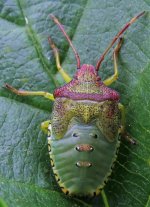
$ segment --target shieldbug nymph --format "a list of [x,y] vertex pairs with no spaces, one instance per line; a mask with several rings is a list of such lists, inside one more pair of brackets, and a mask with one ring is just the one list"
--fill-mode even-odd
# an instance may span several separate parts
[[[77,63],[77,70],[73,78],[73,79],[64,71],[60,63],[59,54],[58,50],[54,43],[50,37],[48,39],[50,45],[53,50],[56,60],[56,64],[59,71],[66,83],[65,85],[55,90],[53,94],[41,91],[26,91],[18,90],[5,83],[5,87],[18,95],[25,96],[31,95],[36,96],[43,96],[55,102],[54,103],[52,115],[52,119],[42,123],[42,129],[48,133],[48,147],[52,168],[57,181],[60,187],[65,194],[73,196],[94,196],[101,193],[106,207],[109,206],[106,196],[103,189],[112,171],[112,167],[116,159],[116,155],[120,142],[120,137],[122,137],[134,144],[136,143],[126,131],[125,126],[125,117],[124,106],[118,101],[120,100],[118,92],[108,87],[110,85],[118,79],[117,57],[122,44],[122,35],[132,23],[133,23],[146,12],[143,12],[130,20],[117,34],[97,62],[96,67],[86,64],[80,65],[80,58],[68,35],[61,24],[55,16],[49,15],[58,26],[73,50]],[[108,52],[117,41],[118,41],[113,51],[114,69],[114,74],[106,79],[102,81],[98,73],[101,64]]]

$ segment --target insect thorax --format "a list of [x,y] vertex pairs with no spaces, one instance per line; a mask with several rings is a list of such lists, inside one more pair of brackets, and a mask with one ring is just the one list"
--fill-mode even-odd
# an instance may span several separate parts
[[108,101],[100,102],[83,100],[79,101],[75,101],[70,99],[64,98],[57,98],[55,102],[54,107],[52,121],[52,131],[55,138],[58,139],[63,138],[63,137],[66,132],[76,121],[82,125],[86,125],[92,123],[100,130],[109,141],[113,141],[115,139],[117,132],[118,134],[119,122],[119,114],[118,105],[116,102],[112,101]]

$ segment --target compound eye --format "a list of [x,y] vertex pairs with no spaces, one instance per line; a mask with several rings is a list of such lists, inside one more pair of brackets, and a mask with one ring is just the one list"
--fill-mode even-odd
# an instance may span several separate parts
[[75,132],[71,135],[74,137],[79,137],[78,133]]
[[95,133],[91,133],[90,136],[95,139],[99,138],[97,137],[99,136]]

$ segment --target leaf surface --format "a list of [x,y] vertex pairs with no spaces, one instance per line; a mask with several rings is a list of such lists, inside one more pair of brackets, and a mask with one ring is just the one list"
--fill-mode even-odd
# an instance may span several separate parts
[[[69,0],[57,1],[43,1],[37,0],[33,1],[13,0],[9,1],[0,1],[0,66],[0,137],[0,198],[3,198],[7,205],[12,207],[37,206],[84,206],[84,204],[68,198],[61,193],[55,181],[49,162],[49,158],[47,148],[46,136],[40,131],[40,123],[50,118],[52,107],[53,104],[41,97],[19,97],[2,88],[5,82],[17,88],[36,91],[40,90],[53,93],[54,89],[59,86],[59,83],[64,84],[56,69],[53,53],[48,44],[47,38],[50,34],[59,49],[62,64],[64,69],[72,76],[76,68],[76,62],[74,56],[65,39],[57,27],[48,16],[52,13],[60,19],[71,38],[80,55],[81,62],[95,65],[98,59],[111,40],[122,27],[128,21],[134,16],[144,10],[148,11],[150,8],[150,1],[123,1],[115,0],[111,1],[97,0],[67,1]],[[121,94],[121,102],[126,106],[127,127],[128,131],[137,139],[138,146],[131,146],[123,140],[112,176],[105,188],[106,193],[111,207],[150,207],[150,185],[150,104],[150,16],[148,12],[131,26],[124,36],[124,42],[119,55],[119,79],[111,86]],[[100,72],[102,80],[113,74],[113,68],[112,53],[109,53],[102,65]],[[100,195],[98,198],[85,200],[92,206],[104,206]]]

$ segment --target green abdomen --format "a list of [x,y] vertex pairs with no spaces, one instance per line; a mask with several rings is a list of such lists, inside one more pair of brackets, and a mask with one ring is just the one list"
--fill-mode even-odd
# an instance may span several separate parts
[[[63,139],[57,140],[51,140],[51,151],[50,155],[53,160],[54,164],[53,171],[57,176],[58,182],[60,186],[67,194],[80,195],[93,195],[98,194],[103,187],[107,178],[111,172],[111,167],[116,158],[116,151],[119,144],[118,138],[115,142],[111,143],[108,141],[106,139],[94,125],[86,125],[76,124],[67,132]],[[79,149],[83,150],[81,146],[85,146],[84,151],[79,151]],[[87,148],[88,144],[91,148],[91,150]]]
[[[117,106],[114,102],[108,101],[99,103],[90,101],[88,102],[75,102],[71,101],[67,102],[67,110],[62,110],[62,107],[60,107],[60,100],[61,100],[63,107],[66,103],[66,99],[59,99],[59,106],[56,101],[54,108],[52,126],[51,135],[48,139],[49,144],[50,148],[50,155],[54,173],[57,181],[63,191],[67,194],[82,196],[90,195],[89,196],[97,195],[101,190],[103,188],[108,177],[111,173],[111,168],[113,164],[116,159],[116,152],[118,147],[120,143],[118,139],[119,119],[119,115]],[[61,110],[61,114],[57,113]]]

